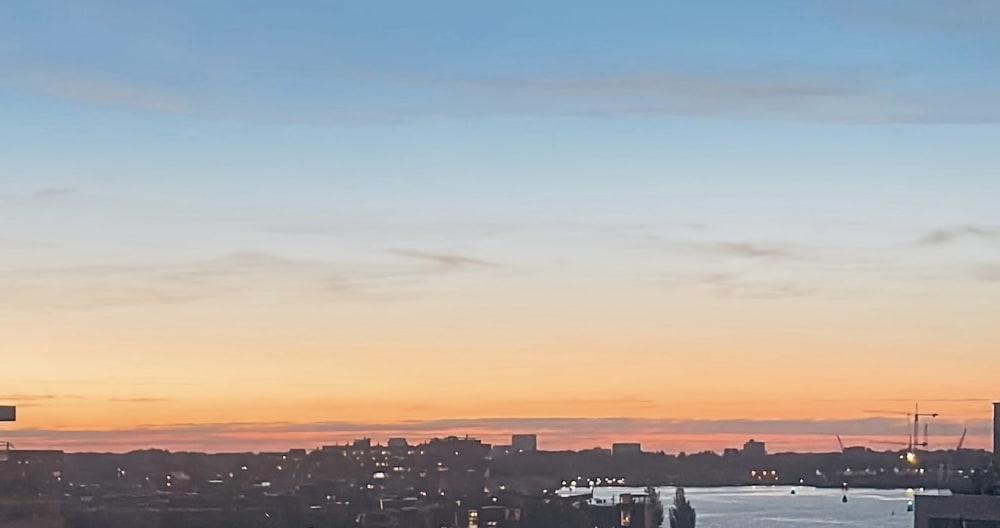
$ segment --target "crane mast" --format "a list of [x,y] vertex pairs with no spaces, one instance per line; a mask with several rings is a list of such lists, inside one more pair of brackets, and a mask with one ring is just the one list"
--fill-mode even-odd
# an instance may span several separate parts
[[919,425],[921,417],[927,417],[934,418],[938,417],[939,413],[921,413],[919,410],[919,403],[914,403],[913,424],[913,430],[910,443],[910,449],[912,452],[914,448],[918,446],[927,448],[929,444],[927,436],[927,425],[925,422],[924,435],[924,442],[919,442]]

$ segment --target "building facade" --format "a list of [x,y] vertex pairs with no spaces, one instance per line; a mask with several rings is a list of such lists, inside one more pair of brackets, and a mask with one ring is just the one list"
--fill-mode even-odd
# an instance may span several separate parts
[[959,495],[945,496],[917,495],[915,499],[914,528],[1000,528],[1000,496],[980,495]]
[[996,456],[1000,455],[1000,402],[995,402],[993,405],[994,410],[993,431],[993,455]]
[[612,456],[637,455],[641,453],[641,443],[614,443],[612,446]]
[[766,443],[751,439],[745,443],[741,452],[746,456],[757,457],[762,457],[766,455]]
[[537,436],[534,434],[514,434],[511,438],[511,451],[515,453],[524,452],[532,452],[537,450]]

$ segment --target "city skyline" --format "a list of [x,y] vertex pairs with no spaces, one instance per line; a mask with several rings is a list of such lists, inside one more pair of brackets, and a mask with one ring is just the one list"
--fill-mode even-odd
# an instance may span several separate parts
[[990,447],[989,402],[996,400],[1000,309],[1000,150],[1000,8],[986,1],[775,1],[712,4],[641,2],[625,7],[515,1],[489,7],[453,1],[410,3],[310,2],[256,9],[234,2],[127,5],[111,2],[37,2],[0,7],[0,197],[0,405],[18,405],[18,422],[0,427],[0,438],[27,447],[254,447],[304,447],[360,436],[505,435],[537,431],[541,447],[590,447],[628,440],[672,452],[737,446],[751,437],[794,450],[836,450],[835,433],[849,440],[905,437],[905,419],[869,410],[908,412],[915,401],[940,415],[929,427],[945,449],[969,426],[968,447]]

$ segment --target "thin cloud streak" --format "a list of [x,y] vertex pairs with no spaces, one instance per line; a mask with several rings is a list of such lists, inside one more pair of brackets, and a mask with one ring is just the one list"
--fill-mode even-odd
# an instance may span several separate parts
[[951,228],[939,229],[927,233],[917,240],[917,245],[926,246],[944,246],[967,238],[976,239],[988,242],[1000,242],[1000,227],[990,226],[984,226],[968,225]]
[[7,80],[7,87],[88,105],[250,122],[355,125],[396,123],[432,118],[462,119],[498,116],[558,117],[563,116],[594,117],[638,116],[852,123],[982,124],[1000,122],[996,96],[989,90],[932,96],[899,92],[880,74],[854,74],[849,77],[867,79],[847,84],[833,75],[825,76],[773,72],[769,75],[741,72],[643,71],[613,76],[587,77],[430,77],[407,73],[380,71],[338,80],[365,86],[404,87],[437,95],[417,100],[400,96],[392,101],[348,106],[335,99],[298,100],[294,106],[272,101],[268,105],[187,99],[181,89],[138,86],[125,81],[103,79],[88,72],[41,73],[28,71],[17,84]]
[[262,295],[318,301],[357,300],[395,300],[411,298],[426,279],[444,272],[478,268],[497,268],[499,264],[465,256],[410,250],[395,250],[390,252],[416,262],[435,263],[434,269],[412,264],[374,264],[357,261],[335,262],[286,258],[272,253],[253,251],[234,252],[216,258],[163,264],[117,264],[0,270],[0,291],[10,302],[21,305],[59,308],[122,307],[187,303],[240,295]]
[[[504,418],[450,419],[370,423],[338,421],[305,423],[283,423],[279,422],[178,424],[110,430],[25,428],[12,430],[7,436],[15,440],[23,440],[50,445],[95,446],[115,446],[129,448],[143,448],[161,445],[223,446],[227,444],[246,446],[255,442],[271,444],[284,441],[288,444],[303,440],[320,441],[373,435],[377,437],[408,436],[414,439],[424,439],[452,434],[471,434],[500,439],[511,432],[533,431],[553,442],[573,442],[587,444],[591,439],[622,438],[647,438],[696,436],[777,438],[845,436],[878,440],[886,438],[905,438],[909,431],[909,425],[894,416],[835,420],[678,420],[662,419],[541,417],[537,418]],[[992,426],[987,419],[964,422],[938,420],[933,423],[933,432],[943,447],[966,426],[971,436],[988,436]]]
[[882,32],[888,29],[933,33],[948,33],[977,34],[981,36],[995,36],[1000,30],[1000,5],[991,0],[950,0],[946,1],[932,0],[895,0],[876,2],[861,0],[823,0],[820,4],[829,12],[856,26],[867,27]]
[[[435,86],[460,96],[449,109],[422,110],[437,116],[509,115],[609,117],[616,116],[663,116],[869,124],[880,123],[939,124],[952,123],[975,124],[1000,122],[1000,112],[984,111],[997,97],[988,91],[931,96],[900,92],[884,74],[854,72],[846,77],[866,80],[848,84],[832,75],[828,77],[807,74],[728,72],[711,73],[683,71],[648,72],[612,76],[588,77],[424,77],[403,74],[385,75],[386,79],[415,86]],[[405,112],[399,109],[399,118],[419,116],[420,112],[415,108]]]
[[172,401],[168,398],[156,397],[118,397],[114,398],[109,398],[105,401],[112,403],[144,404],[155,403],[162,403]]
[[992,283],[1000,282],[1000,265],[996,265],[990,266],[981,267],[974,272],[974,278],[979,281],[983,282]]
[[659,279],[660,283],[672,288],[692,288],[706,291],[720,297],[729,298],[760,299],[780,299],[802,297],[817,293],[816,289],[797,284],[791,281],[785,281],[756,279],[749,276],[733,273],[685,273],[669,274]]
[[390,254],[428,262],[450,268],[466,268],[470,267],[489,268],[493,268],[500,267],[500,264],[471,257],[445,253],[439,253],[415,250],[394,249],[388,251]]
[[121,108],[171,114],[187,114],[194,111],[194,107],[177,93],[153,87],[142,86],[117,79],[103,78],[92,72],[84,72],[64,70],[56,72],[17,67],[9,64],[7,69],[11,72],[0,85],[58,99],[90,105],[113,108]]

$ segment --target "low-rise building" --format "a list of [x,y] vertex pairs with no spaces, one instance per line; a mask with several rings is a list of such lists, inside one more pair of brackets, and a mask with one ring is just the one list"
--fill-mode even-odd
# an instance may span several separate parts
[[919,495],[915,497],[914,528],[964,528],[968,527],[983,528],[1000,528],[1000,496],[980,495],[966,495],[958,494],[949,496]]
[[636,455],[641,453],[641,444],[636,442],[624,442],[622,443],[614,443],[612,446],[612,455],[615,456]]
[[537,450],[537,436],[534,434],[513,434],[511,441],[511,449],[513,453],[528,452],[532,452]]

